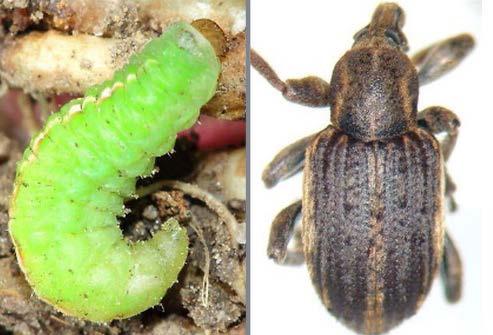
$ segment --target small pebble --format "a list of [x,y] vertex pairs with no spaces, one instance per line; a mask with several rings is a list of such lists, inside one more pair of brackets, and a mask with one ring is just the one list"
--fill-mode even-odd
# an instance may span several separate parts
[[145,207],[142,214],[144,218],[152,221],[157,219],[159,214],[157,209],[156,207],[152,205],[149,205]]

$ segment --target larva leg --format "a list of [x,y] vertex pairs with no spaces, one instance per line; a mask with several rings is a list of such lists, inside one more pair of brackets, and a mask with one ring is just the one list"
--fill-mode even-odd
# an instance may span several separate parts
[[266,61],[252,49],[251,52],[251,64],[272,86],[282,93],[284,97],[289,101],[299,104],[314,107],[324,107],[329,106],[329,91],[330,85],[324,80],[318,77],[312,76],[299,79],[288,79],[284,83]]
[[[432,106],[418,113],[418,125],[423,128],[429,131],[439,140],[441,149],[443,154],[444,160],[447,161],[451,154],[455,146],[458,136],[460,122],[457,116],[451,111],[445,108],[438,106]],[[452,212],[457,209],[457,205],[452,194],[455,192],[456,188],[455,184],[446,170],[446,179],[445,194],[448,198],[450,203],[450,208]]]
[[468,34],[462,34],[457,36],[438,42],[418,52],[412,57],[412,61],[415,65],[418,72],[419,81],[420,85],[424,85],[437,79],[453,69],[467,56],[474,46],[474,40],[472,36]]
[[[295,228],[303,205],[300,199],[284,209],[277,215],[272,224],[267,252],[268,256],[276,262],[281,264],[296,265],[302,264],[304,260],[302,244],[299,229]],[[295,245],[293,250],[288,250],[288,245],[294,234]]]
[[306,149],[315,137],[318,134],[314,134],[301,139],[289,145],[280,151],[268,165],[264,170],[262,175],[262,179],[267,187],[272,187],[282,180],[288,178],[302,170],[305,156]]
[[460,299],[462,290],[462,263],[457,249],[447,233],[445,235],[445,240],[443,257],[441,265],[441,274],[442,278],[445,288],[445,293],[447,300],[451,303],[455,303]]

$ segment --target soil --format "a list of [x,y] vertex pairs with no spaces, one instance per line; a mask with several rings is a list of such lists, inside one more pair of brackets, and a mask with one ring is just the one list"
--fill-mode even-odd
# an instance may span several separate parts
[[245,0],[223,0],[177,0],[136,2],[129,0],[41,0],[35,1],[13,0],[0,0],[0,83],[19,88],[41,99],[48,99],[57,94],[82,95],[88,87],[110,78],[115,70],[125,64],[133,53],[141,49],[146,42],[160,34],[171,24],[178,21],[190,22],[207,37],[215,48],[222,66],[217,93],[202,110],[203,114],[227,120],[245,119],[245,55],[246,47],[245,24]]
[[46,29],[50,28],[68,32],[81,33],[86,33],[98,36],[114,36],[119,38],[131,35],[137,30],[147,30],[160,31],[172,22],[181,20],[190,21],[206,17],[218,23],[225,32],[235,34],[246,29],[245,0],[203,0],[199,2],[195,0],[148,0],[141,2],[137,2],[130,0],[50,0],[1,0],[0,5],[0,19],[6,33],[17,34],[33,27],[37,29]]

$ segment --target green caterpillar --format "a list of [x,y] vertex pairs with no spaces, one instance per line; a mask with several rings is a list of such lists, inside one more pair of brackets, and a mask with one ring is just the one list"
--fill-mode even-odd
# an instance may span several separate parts
[[10,208],[10,234],[15,246],[18,261],[29,282],[38,296],[66,314],[101,322],[129,317],[157,304],[176,279],[187,257],[188,243],[186,232],[175,220],[169,220],[150,240],[139,243],[131,243],[124,238],[118,226],[117,217],[124,215],[124,201],[135,194],[135,184],[137,177],[150,174],[154,166],[154,158],[171,150],[178,132],[192,126],[197,120],[200,108],[214,95],[220,70],[220,64],[210,43],[189,24],[179,23],[172,26],[160,37],[149,42],[141,52],[133,56],[126,67],[115,73],[114,78],[89,89],[83,98],[72,100],[49,118],[44,129],[31,142],[18,166]]

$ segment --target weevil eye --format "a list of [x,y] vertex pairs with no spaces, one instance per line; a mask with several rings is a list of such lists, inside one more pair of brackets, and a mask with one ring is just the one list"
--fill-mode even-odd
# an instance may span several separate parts
[[388,42],[392,45],[399,48],[404,51],[407,51],[408,49],[407,41],[404,35],[401,33],[392,29],[387,29],[384,31],[384,35]]
[[384,34],[388,41],[389,41],[397,46],[398,46],[401,44],[401,40],[399,36],[395,31],[387,29],[388,30],[385,30]]
[[354,41],[356,42],[368,34],[368,25],[357,32],[353,37]]

